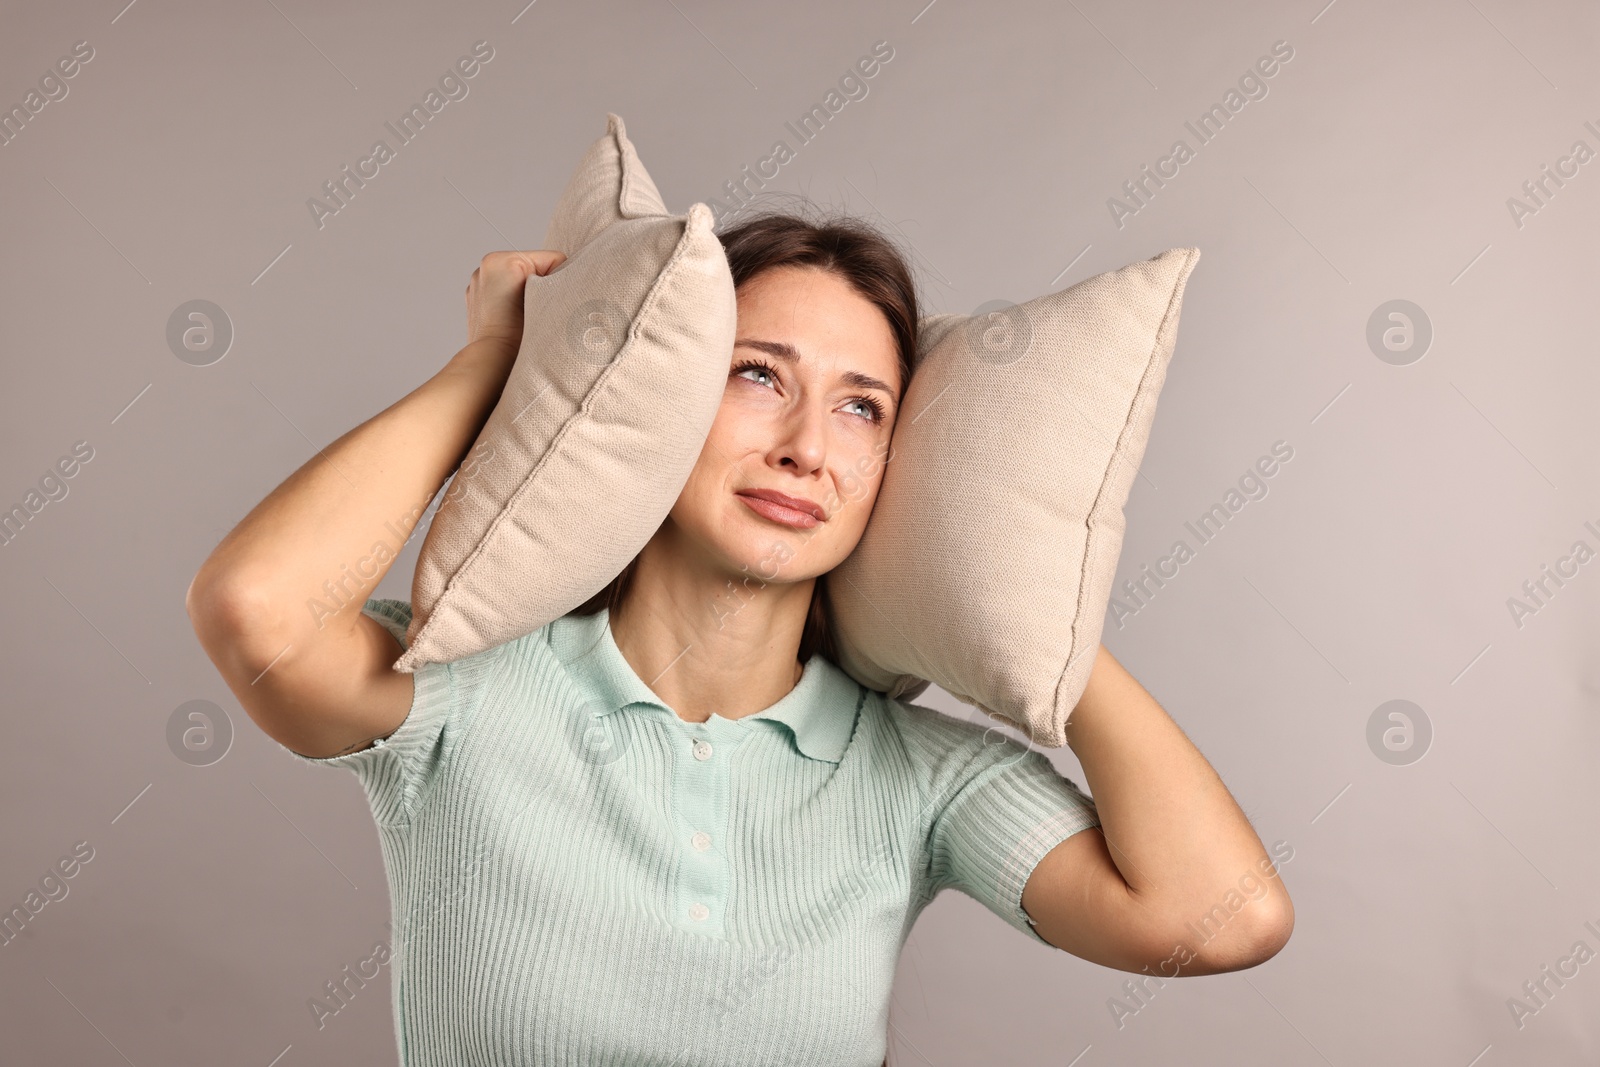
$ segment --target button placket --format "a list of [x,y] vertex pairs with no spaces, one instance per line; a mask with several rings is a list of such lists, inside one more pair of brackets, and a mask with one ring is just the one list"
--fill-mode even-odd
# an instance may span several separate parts
[[703,724],[684,724],[687,743],[682,745],[674,785],[674,814],[683,848],[680,858],[675,912],[683,928],[711,936],[722,936],[729,889],[728,859],[713,843],[722,840],[727,828],[730,786],[730,758],[747,726],[715,716]]

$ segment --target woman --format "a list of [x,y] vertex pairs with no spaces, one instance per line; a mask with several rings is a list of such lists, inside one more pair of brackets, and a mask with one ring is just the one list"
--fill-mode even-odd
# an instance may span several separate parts
[[724,397],[700,457],[668,518],[629,566],[587,604],[533,634],[452,663],[393,673],[411,611],[405,602],[374,599],[325,621],[303,605],[460,465],[496,402],[518,351],[526,277],[559,268],[560,251],[500,252],[485,256],[466,289],[470,341],[428,382],[329,446],[259,504],[216,549],[194,579],[186,601],[201,642],[252,719],[295,756],[357,772],[378,822],[394,912],[393,1003],[401,1063],[878,1064],[885,1054],[889,990],[902,945],[920,911],[942,888],[960,888],[1024,934],[1108,967],[1164,978],[1252,967],[1277,953],[1292,928],[1293,908],[1253,829],[1206,760],[1103,645],[1067,732],[1095,799],[1087,798],[1038,751],[987,728],[862,688],[834,664],[821,577],[853,551],[872,510],[907,386],[919,315],[912,276],[896,247],[862,222],[770,215],[722,234],[737,292],[737,334]]

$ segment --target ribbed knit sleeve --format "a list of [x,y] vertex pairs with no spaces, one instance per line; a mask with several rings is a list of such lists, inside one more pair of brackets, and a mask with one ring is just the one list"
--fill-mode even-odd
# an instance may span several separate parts
[[1014,927],[1045,944],[1021,904],[1023,889],[1036,866],[1054,846],[1081,830],[1100,825],[1093,800],[1070,779],[1059,773],[1046,755],[1002,732],[1000,727],[959,720],[925,708],[905,706],[924,715],[935,715],[944,721],[930,728],[928,736],[938,740],[939,750],[930,754],[928,787],[931,818],[928,831],[929,871],[933,892],[952,887],[972,897]]
[[[297,753],[280,744],[296,760],[317,765],[347,767],[356,773],[364,788],[376,823],[390,827],[407,825],[430,787],[448,761],[459,736],[476,707],[504,645],[449,664],[424,664],[413,673],[414,697],[406,719],[388,737],[375,740],[370,747],[337,756],[318,758]],[[390,599],[368,599],[361,610],[386,628],[404,649],[412,611],[409,602]]]

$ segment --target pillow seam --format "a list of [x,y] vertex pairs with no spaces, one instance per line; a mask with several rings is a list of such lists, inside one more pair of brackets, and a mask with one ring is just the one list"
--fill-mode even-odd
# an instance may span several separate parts
[[669,275],[675,276],[682,261],[686,258],[690,235],[688,220],[685,215],[683,233],[646,294],[639,310],[631,320],[627,339],[585,394],[578,407],[557,432],[539,460],[495,516],[472,551],[446,582],[411,646],[421,646],[438,615],[438,610],[457,583],[474,568],[491,540],[495,537],[506,518],[529,491],[561,444],[583,417],[588,416],[595,398],[609,381],[638,339],[639,326],[661,301],[661,294]]
[[[1085,520],[1086,542],[1080,570],[1078,599],[1073,616],[1067,662],[1058,678],[1056,691],[1051,702],[1058,715],[1061,692],[1072,663],[1082,653],[1079,649],[1079,628],[1084,616],[1088,573],[1094,549],[1103,538],[1096,520],[1103,512],[1102,504],[1106,488],[1118,457],[1125,451],[1124,444],[1128,430],[1141,406],[1150,393],[1149,382],[1173,318],[1174,310],[1179,303],[1193,258],[1192,251],[1186,250],[1184,263],[1172,287],[1166,309],[1155,333],[1143,375],[1134,395],[1099,488]],[[1057,729],[1064,734],[1064,719],[1058,729],[1054,715],[1052,719],[1053,734]]]

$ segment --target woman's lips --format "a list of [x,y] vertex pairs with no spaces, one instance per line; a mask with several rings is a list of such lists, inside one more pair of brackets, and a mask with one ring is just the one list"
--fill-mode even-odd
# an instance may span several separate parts
[[748,493],[738,493],[739,498],[743,501],[754,511],[771,520],[793,528],[810,528],[820,525],[821,521],[815,515]]

